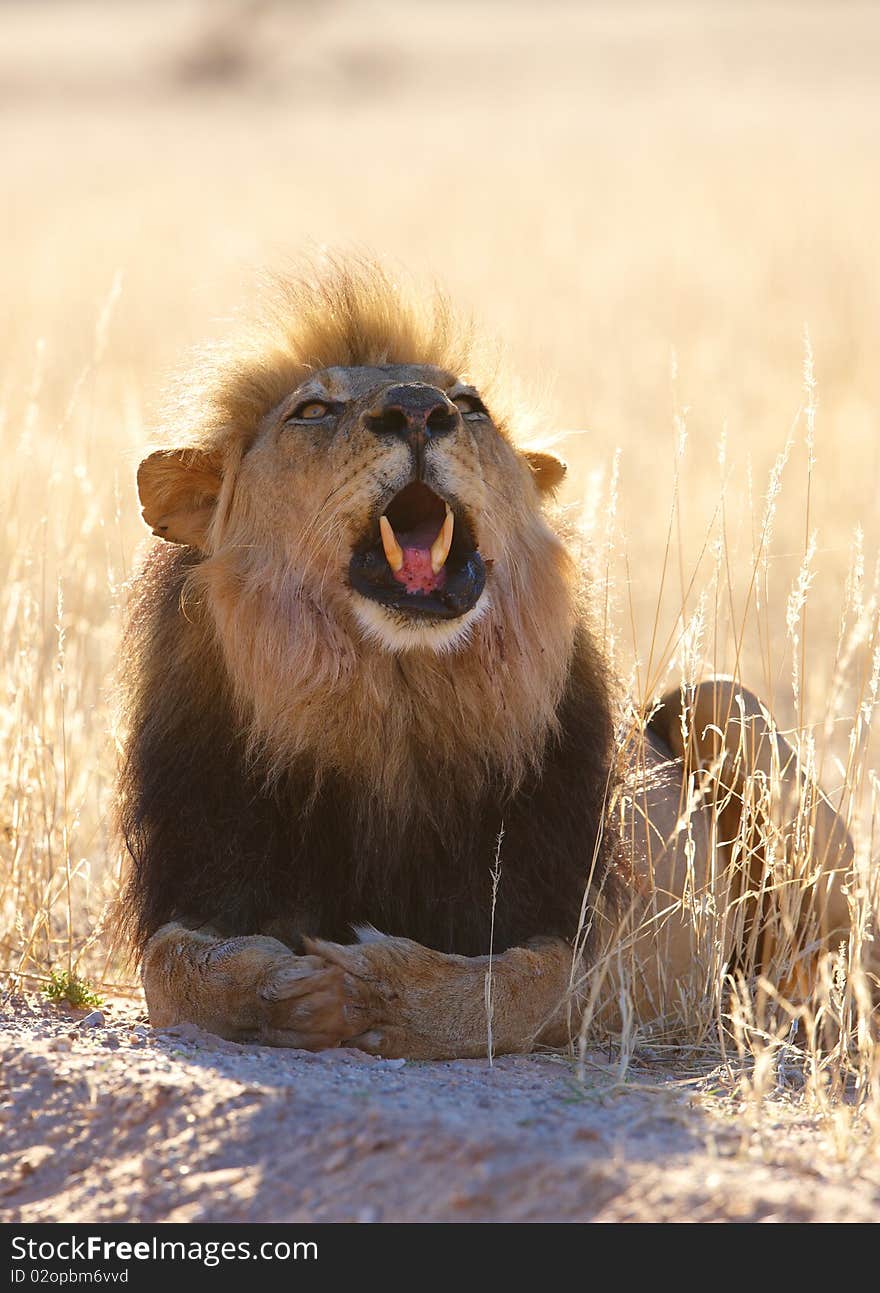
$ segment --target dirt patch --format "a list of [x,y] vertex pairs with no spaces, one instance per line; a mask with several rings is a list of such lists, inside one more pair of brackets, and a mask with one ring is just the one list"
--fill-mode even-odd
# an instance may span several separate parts
[[644,1063],[621,1088],[608,1057],[591,1056],[583,1084],[566,1057],[539,1056],[439,1063],[385,1062],[348,1049],[313,1054],[222,1042],[195,1029],[151,1030],[139,1006],[114,1002],[95,1012],[64,1010],[30,997],[5,1003],[0,1036],[0,1220],[35,1221],[806,1220],[880,1220],[880,1167],[875,1144],[849,1128],[845,1150],[827,1127],[783,1091],[755,1117],[719,1088],[718,1074],[686,1079],[666,1065]]

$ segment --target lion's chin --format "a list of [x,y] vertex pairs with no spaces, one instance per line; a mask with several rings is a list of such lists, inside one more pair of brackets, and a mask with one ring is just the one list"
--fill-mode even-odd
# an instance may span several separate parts
[[392,608],[353,592],[352,604],[358,624],[365,638],[392,653],[398,654],[419,650],[428,650],[438,654],[450,653],[465,647],[470,639],[474,628],[491,608],[491,598],[485,587],[473,607],[455,619],[418,619],[398,612]]

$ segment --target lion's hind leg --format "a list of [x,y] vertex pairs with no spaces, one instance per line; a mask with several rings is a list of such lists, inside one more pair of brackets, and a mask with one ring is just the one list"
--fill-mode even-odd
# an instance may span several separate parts
[[147,942],[142,959],[142,978],[151,1023],[159,1028],[187,1022],[228,1039],[315,1050],[339,1044],[346,1032],[341,971],[317,956],[298,956],[278,940],[264,936],[224,937],[208,928],[191,929],[176,921],[160,927]]
[[802,998],[807,996],[819,953],[836,949],[849,935],[850,917],[844,886],[853,864],[853,846],[846,825],[757,696],[729,677],[716,677],[697,684],[694,688],[666,694],[649,724],[683,764],[685,780],[692,777],[715,811],[730,883],[726,890],[732,903],[731,963],[744,971],[759,970]]

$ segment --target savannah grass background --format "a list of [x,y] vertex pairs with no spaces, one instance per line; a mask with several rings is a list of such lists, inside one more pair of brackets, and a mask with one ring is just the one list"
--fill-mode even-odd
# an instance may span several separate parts
[[[272,4],[9,0],[0,11],[0,278],[4,308],[0,316],[0,965],[5,983],[36,987],[54,968],[118,990],[133,982],[104,928],[122,864],[110,825],[115,752],[111,686],[123,589],[144,536],[133,479],[165,381],[192,345],[227,331],[233,311],[253,296],[256,269],[282,267],[321,244],[368,249],[440,282],[499,339],[541,410],[537,431],[576,430],[556,443],[571,465],[565,500],[580,514],[608,648],[639,703],[709,670],[735,671],[773,707],[782,728],[810,755],[856,832],[863,883],[853,896],[860,927],[870,934],[867,860],[876,856],[877,492],[880,469],[880,78],[880,11],[871,3],[495,3],[490,0],[296,0]],[[675,1046],[749,1057],[748,1091],[767,1091],[805,1049],[808,1093],[823,1101],[842,1093],[848,1075],[863,1098],[876,1065],[854,947],[830,972],[797,1038],[786,1009],[772,1013],[773,985],[715,979],[705,1000],[677,1010]],[[620,1047],[622,1071],[641,1043],[633,1026]]]

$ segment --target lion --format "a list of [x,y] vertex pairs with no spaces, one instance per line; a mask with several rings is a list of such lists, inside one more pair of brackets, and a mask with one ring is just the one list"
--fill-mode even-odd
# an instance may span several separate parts
[[[693,954],[681,898],[721,879],[732,896],[745,894],[752,861],[730,815],[749,778],[772,772],[786,797],[804,798],[804,775],[757,698],[725,678],[662,697],[624,757],[618,689],[598,641],[564,515],[553,502],[566,468],[552,453],[521,448],[521,415],[497,376],[482,374],[474,330],[458,324],[443,297],[410,295],[372,262],[343,262],[278,287],[259,327],[198,363],[170,408],[166,441],[139,464],[137,484],[144,519],[156,538],[132,584],[121,661],[126,735],[120,777],[120,822],[131,865],[124,906],[154,1026],[189,1022],[228,1039],[314,1050],[344,1045],[388,1058],[458,1058],[566,1045],[596,1002],[595,967],[625,946],[637,965],[639,1003],[655,1009],[664,980],[687,974]],[[810,803],[815,929],[825,947],[846,934],[847,914],[840,882],[852,860],[850,837],[828,800],[817,790]],[[753,893],[737,934],[741,944],[772,924]],[[681,790],[698,776],[705,786],[684,814]]]

